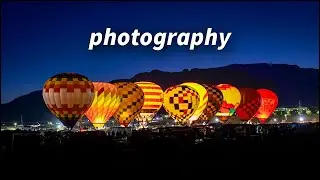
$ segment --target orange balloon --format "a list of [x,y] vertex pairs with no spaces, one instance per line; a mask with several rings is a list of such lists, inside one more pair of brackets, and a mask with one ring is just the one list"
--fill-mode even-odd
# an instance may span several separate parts
[[93,82],[93,83],[95,90],[95,97],[93,102],[91,106],[85,114],[90,121],[96,129],[103,127],[106,122],[111,118],[118,108],[120,103],[120,98],[119,94],[115,85],[109,83],[99,82]]

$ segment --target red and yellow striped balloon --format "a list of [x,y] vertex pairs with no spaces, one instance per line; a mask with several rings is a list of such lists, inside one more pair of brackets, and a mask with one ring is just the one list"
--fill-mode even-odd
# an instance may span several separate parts
[[95,94],[93,102],[91,106],[85,114],[90,121],[93,125],[94,127],[98,129],[104,126],[105,123],[111,118],[118,108],[120,103],[120,98],[119,94],[115,85],[109,83],[101,82],[93,82],[94,87],[95,91]]
[[86,77],[82,75],[74,73],[62,73],[53,76],[46,81],[43,88],[43,98],[45,103],[48,108],[66,127],[71,128],[76,124],[78,120],[82,118],[91,105],[93,101],[94,97],[94,87],[91,81]]
[[162,106],[163,98],[163,92],[162,88],[158,85],[152,82],[145,82],[141,81],[143,82],[136,82],[135,84],[139,86],[142,90],[144,94],[144,104],[140,112],[136,118],[138,121],[143,122],[149,122],[151,121]]

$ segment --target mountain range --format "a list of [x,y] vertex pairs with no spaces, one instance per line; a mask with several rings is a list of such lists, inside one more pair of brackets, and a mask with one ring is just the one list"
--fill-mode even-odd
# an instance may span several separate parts
[[[266,88],[272,90],[278,95],[279,101],[279,106],[283,107],[292,106],[297,106],[299,99],[303,106],[319,106],[319,69],[305,68],[301,68],[297,65],[277,64],[263,64],[235,64],[217,68],[199,69],[185,69],[180,72],[166,72],[158,70],[153,70],[149,72],[140,73],[127,80],[134,81],[151,81],[160,85],[164,90],[170,86],[186,82],[194,82],[206,84],[214,84],[227,83],[239,88],[243,87],[258,88]],[[10,102],[5,104],[1,104],[1,122],[7,122],[20,121],[22,114],[24,122],[40,122],[50,120],[54,118],[45,105],[42,96],[42,91],[38,90],[17,98]],[[114,80],[117,81],[125,81],[123,80]],[[162,107],[162,112],[164,111]]]

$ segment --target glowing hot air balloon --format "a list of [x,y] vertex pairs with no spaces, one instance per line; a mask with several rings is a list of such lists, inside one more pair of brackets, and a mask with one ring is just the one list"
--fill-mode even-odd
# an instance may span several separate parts
[[120,97],[118,93],[117,89],[115,85],[109,83],[99,82],[93,82],[95,93],[94,99],[92,104],[85,114],[90,121],[93,125],[94,127],[98,129],[104,126],[105,123],[111,118],[118,108],[118,107],[120,103]]
[[143,106],[144,102],[144,94],[141,88],[137,85],[131,82],[118,82],[113,84],[117,87],[117,89],[121,98],[120,104],[118,108],[118,109],[114,115],[115,119],[117,119],[121,125],[127,127],[132,120],[139,114]]
[[174,86],[170,87],[164,92],[163,103],[164,108],[173,119],[182,124],[186,123],[196,110],[198,106],[199,102],[199,95],[196,91],[191,88],[187,86],[181,85],[177,85],[179,86]]
[[259,89],[256,91],[260,94],[261,98],[261,104],[255,117],[258,118],[261,123],[265,123],[265,122],[275,110],[278,104],[278,98],[276,94],[272,91],[267,89]]
[[236,109],[236,113],[239,118],[243,121],[247,121],[254,117],[258,110],[261,104],[261,99],[260,95],[255,89],[249,88],[239,88],[239,89],[241,96],[241,100],[240,104]]
[[227,84],[220,84],[216,86],[222,93],[223,95],[223,100],[222,105],[219,111],[216,115],[217,116],[220,118],[220,121],[226,121],[228,118],[229,117],[233,115],[236,109],[239,105],[241,100],[241,95],[238,89],[235,87],[231,85]]
[[217,88],[212,85],[207,85],[203,84],[203,85],[206,89],[208,94],[208,101],[206,107],[199,118],[201,120],[207,120],[205,121],[211,120],[216,113],[220,110],[223,100],[223,95],[221,91]]
[[91,81],[86,77],[82,75],[74,73],[62,73],[53,76],[46,81],[44,85],[43,92],[43,98],[46,105],[53,114],[67,127],[71,129],[75,125],[77,121],[83,117],[85,113],[89,108],[94,98],[94,87]]
[[141,111],[136,118],[138,121],[143,122],[148,122],[152,120],[157,112],[158,112],[162,105],[163,96],[163,92],[162,88],[158,85],[152,82],[136,82],[135,84],[139,86],[142,90],[144,94],[144,104],[141,110]]
[[189,121],[190,124],[193,121],[197,120],[199,118],[203,111],[206,107],[208,100],[208,96],[206,88],[199,84],[191,82],[187,82],[187,83],[180,84],[183,85],[195,90],[199,95],[199,102],[198,106],[196,110],[190,118]]

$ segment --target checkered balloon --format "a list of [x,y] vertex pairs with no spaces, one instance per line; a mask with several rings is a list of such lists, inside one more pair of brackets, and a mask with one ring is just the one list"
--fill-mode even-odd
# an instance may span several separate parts
[[126,127],[127,127],[132,120],[136,118],[136,117],[140,112],[143,106],[144,102],[144,94],[141,88],[137,85],[131,82],[118,82],[113,84],[116,86],[119,93],[120,98],[121,98],[119,107],[115,114],[114,113],[114,118],[118,120],[120,124]]
[[194,90],[189,87],[183,85],[179,85],[177,86],[173,86],[168,88],[164,93],[163,104],[164,108],[173,119],[180,123],[186,123],[187,121],[193,114],[197,108],[199,103],[199,94]]
[[74,73],[62,73],[53,76],[46,81],[43,88],[43,98],[45,103],[48,108],[66,127],[71,128],[76,124],[78,120],[82,118],[91,105],[93,101],[94,97],[94,87],[91,81],[86,77],[82,75]]
[[239,88],[239,89],[241,96],[241,100],[240,104],[236,109],[236,115],[241,119],[239,120],[247,121],[254,117],[258,110],[261,104],[261,97],[259,93],[254,89],[250,88]]
[[202,87],[203,85],[206,89],[208,94],[208,100],[207,104],[200,117],[199,116],[199,120],[207,120],[205,121],[211,120],[216,113],[220,110],[223,100],[223,95],[221,91],[213,85],[209,85],[203,84]]

